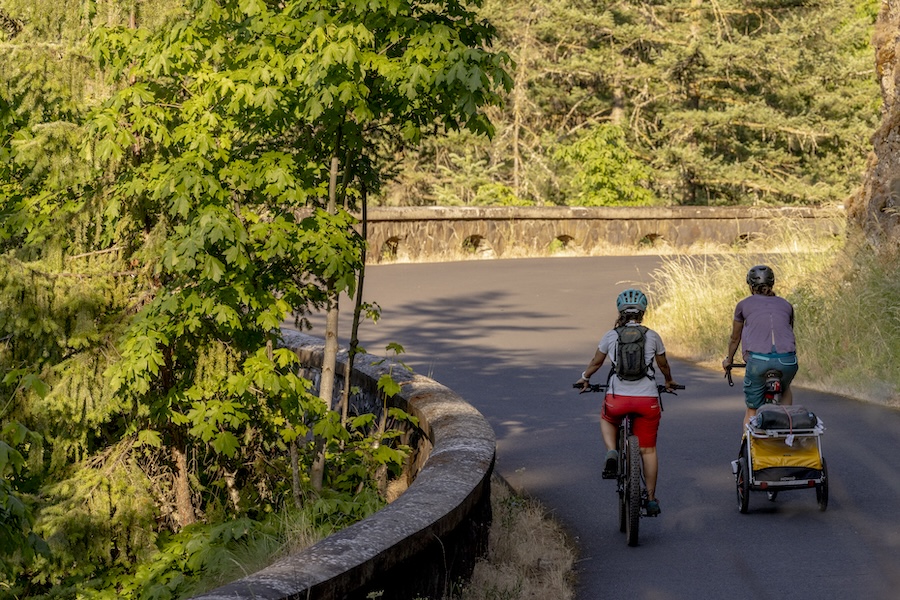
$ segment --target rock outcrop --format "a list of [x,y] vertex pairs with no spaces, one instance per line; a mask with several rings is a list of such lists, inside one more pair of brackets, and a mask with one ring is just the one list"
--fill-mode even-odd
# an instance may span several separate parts
[[848,203],[848,219],[861,227],[866,237],[877,249],[900,249],[900,105],[897,95],[900,90],[900,0],[883,0],[880,14],[873,38],[876,72],[880,82],[883,104],[881,124],[873,135],[873,151],[869,158],[863,185]]

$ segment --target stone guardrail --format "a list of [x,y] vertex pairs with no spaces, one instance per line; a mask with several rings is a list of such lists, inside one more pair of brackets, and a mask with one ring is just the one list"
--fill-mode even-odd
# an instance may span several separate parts
[[631,248],[642,246],[685,248],[697,243],[737,245],[780,231],[832,235],[841,231],[846,221],[846,215],[841,207],[716,207],[694,206],[657,207],[377,207],[369,209],[367,234],[371,260],[418,259],[462,252],[502,258],[515,250],[531,254],[557,249],[579,249],[587,251],[604,246]]
[[[402,391],[388,401],[419,419],[417,438],[411,485],[402,495],[372,516],[342,530],[304,550],[281,559],[265,569],[200,596],[195,600],[257,599],[262,600],[359,600],[375,597],[385,600],[410,600],[414,598],[444,598],[451,582],[470,576],[476,559],[486,551],[490,516],[490,481],[495,459],[496,442],[494,432],[483,416],[463,399],[444,386],[374,356],[363,354],[355,356],[351,384],[373,398],[377,397],[376,381],[389,372]],[[320,368],[325,341],[298,332],[284,330],[285,346],[294,349],[305,367]],[[337,380],[342,380],[344,366],[339,355]]]

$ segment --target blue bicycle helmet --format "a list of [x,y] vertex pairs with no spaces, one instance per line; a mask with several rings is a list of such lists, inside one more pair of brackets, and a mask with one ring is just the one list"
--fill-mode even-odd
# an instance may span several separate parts
[[626,312],[645,312],[648,305],[648,301],[646,295],[638,289],[627,289],[619,294],[616,301],[617,309],[619,313]]

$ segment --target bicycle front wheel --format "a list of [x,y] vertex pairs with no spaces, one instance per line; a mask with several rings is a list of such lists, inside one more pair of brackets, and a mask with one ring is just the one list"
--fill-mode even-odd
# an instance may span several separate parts
[[636,435],[630,435],[627,440],[627,449],[625,493],[626,517],[626,535],[628,546],[637,546],[641,505],[641,460],[639,443]]

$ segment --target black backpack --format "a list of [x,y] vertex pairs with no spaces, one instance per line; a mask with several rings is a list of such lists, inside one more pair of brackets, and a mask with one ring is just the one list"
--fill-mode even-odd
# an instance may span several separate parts
[[616,359],[613,366],[615,374],[622,380],[629,381],[636,381],[648,376],[649,365],[645,361],[645,339],[648,328],[643,326],[623,326],[615,329],[618,336]]

